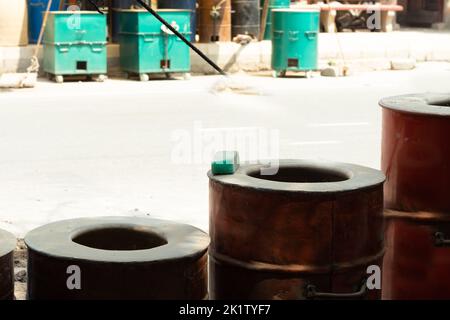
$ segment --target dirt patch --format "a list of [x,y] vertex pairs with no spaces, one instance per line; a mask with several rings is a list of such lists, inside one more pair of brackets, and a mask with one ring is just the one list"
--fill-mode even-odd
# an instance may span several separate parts
[[26,300],[27,280],[27,252],[26,245],[22,239],[18,241],[16,249],[14,253],[14,262],[15,284],[15,294],[16,300]]

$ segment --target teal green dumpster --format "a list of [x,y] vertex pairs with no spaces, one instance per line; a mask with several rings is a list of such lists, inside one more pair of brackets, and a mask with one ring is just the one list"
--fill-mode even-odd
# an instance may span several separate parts
[[48,75],[53,76],[57,82],[64,82],[64,76],[73,75],[82,75],[91,77],[99,81],[106,79],[107,67],[107,50],[106,45],[107,33],[106,16],[96,12],[80,11],[75,13],[64,11],[57,11],[55,12],[50,12],[44,35],[44,70]]
[[[270,40],[272,35],[272,10],[275,9],[289,8],[291,0],[270,0],[269,5],[269,9],[267,17],[265,33],[264,34],[264,40]],[[261,10],[263,9],[265,0],[261,0]]]
[[320,10],[316,8],[306,8],[304,9],[279,9],[273,10],[272,51],[272,68],[275,72],[275,76],[284,76],[287,71],[306,71],[308,77],[311,71],[318,69],[318,38],[319,30]]
[[[138,75],[141,81],[149,81],[149,74],[161,73],[168,76],[172,73],[184,73],[188,78],[191,68],[190,51],[189,47],[152,15],[144,10],[127,10],[117,10],[119,15],[119,29],[120,61],[121,69],[126,72],[129,76]],[[190,24],[191,14],[190,10],[173,9],[162,9],[156,11],[178,31],[188,38],[191,36],[191,29]]]

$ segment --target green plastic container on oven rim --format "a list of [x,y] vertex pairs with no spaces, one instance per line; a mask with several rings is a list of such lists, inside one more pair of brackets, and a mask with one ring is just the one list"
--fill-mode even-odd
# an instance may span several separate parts
[[272,69],[279,75],[284,75],[288,70],[297,71],[312,71],[318,69],[318,40],[320,21],[320,10],[314,6],[310,8],[286,9],[276,9],[272,11],[273,24],[272,37]]
[[75,12],[59,11],[49,12],[47,24],[45,30],[43,42],[44,50],[44,71],[49,74],[56,76],[57,82],[62,82],[63,76],[68,75],[105,75],[107,72],[107,27],[106,16],[92,11],[81,11]]
[[[174,73],[182,73],[189,74],[191,69],[190,48],[153,16],[145,10],[138,10],[118,9],[119,23],[120,63],[122,70],[130,74],[138,74],[142,82],[148,80],[148,74],[159,73],[167,74]],[[191,14],[191,10],[175,9],[157,9],[159,15],[168,22],[187,38],[189,39],[191,35],[191,25],[190,27]]]

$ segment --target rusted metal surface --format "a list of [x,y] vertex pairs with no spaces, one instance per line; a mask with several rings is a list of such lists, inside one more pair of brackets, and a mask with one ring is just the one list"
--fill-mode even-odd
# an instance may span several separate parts
[[279,173],[273,176],[260,176],[261,165],[243,165],[232,175],[213,176],[210,172],[210,234],[211,238],[210,259],[210,294],[213,299],[293,299],[326,298],[376,299],[380,297],[380,290],[363,290],[369,264],[381,266],[383,251],[383,174],[378,171],[354,165],[323,162],[314,162],[295,160],[286,160],[281,162]]
[[6,231],[0,230],[0,300],[14,300],[14,273],[13,256],[13,252],[16,246],[16,238],[11,234]]
[[384,261],[383,286],[383,299],[450,299],[450,278],[448,274],[450,267],[450,248],[448,240],[450,236],[450,146],[448,139],[450,135],[450,94],[423,94],[396,97],[384,99],[380,103],[383,109],[382,168],[386,175],[385,192],[385,202],[387,223],[386,240],[386,253]]
[[207,298],[207,253],[209,238],[207,234],[191,226],[159,220],[140,218],[104,218],[67,220],[50,224],[31,231],[26,237],[25,241],[28,247],[28,299],[93,300],[116,299],[161,300],[166,299],[199,300]]
[[259,36],[260,30],[260,17],[261,13],[260,6],[260,0],[232,0],[232,36],[234,37],[240,35],[249,35],[255,38]]
[[404,12],[398,14],[397,19],[398,23],[402,25],[411,26],[429,27],[435,24],[444,22],[444,19],[446,14],[446,10],[445,6],[447,5],[448,1],[440,0],[398,0],[399,5],[401,5],[405,8]]
[[218,42],[216,41],[226,42],[231,41],[231,0],[199,0],[198,17],[198,24],[199,38],[201,43]]

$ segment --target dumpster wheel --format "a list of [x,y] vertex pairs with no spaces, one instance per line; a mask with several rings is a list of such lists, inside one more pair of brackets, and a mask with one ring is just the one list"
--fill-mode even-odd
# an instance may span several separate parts
[[91,76],[91,78],[93,81],[100,82],[105,82],[108,78],[107,76],[103,74],[101,74],[97,75]]
[[150,79],[148,74],[142,73],[143,74],[139,74],[139,80],[142,82],[146,82],[150,80],[148,79]]
[[284,71],[273,71],[272,76],[275,78],[285,77],[286,75],[286,70],[282,70]]
[[64,76],[60,75],[55,75],[54,79],[56,83],[62,84],[64,81]]

